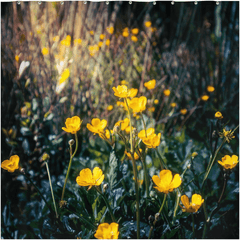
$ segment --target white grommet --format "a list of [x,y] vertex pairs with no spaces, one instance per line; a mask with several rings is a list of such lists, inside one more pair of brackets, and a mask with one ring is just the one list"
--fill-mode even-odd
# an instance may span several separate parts
[[153,5],[156,5],[156,1],[155,2],[154,0]]
[[87,1],[84,1],[84,4],[87,4]]
[[219,5],[219,1],[218,2],[217,0],[216,5]]
[[61,1],[61,5],[65,4],[63,3],[65,2]]
[[171,4],[174,5],[174,1],[172,1]]
[[129,1],[130,6],[132,3],[132,1]]
[[198,3],[199,2],[195,1],[194,4],[197,5]]
[[106,1],[106,5],[109,5],[109,1]]
[[42,2],[40,1],[38,3],[40,6]]
[[17,4],[20,5],[20,1],[17,1]]

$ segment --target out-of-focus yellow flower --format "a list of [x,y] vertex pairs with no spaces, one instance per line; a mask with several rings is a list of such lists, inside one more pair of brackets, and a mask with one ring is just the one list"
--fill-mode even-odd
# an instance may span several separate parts
[[107,27],[107,29],[108,33],[113,34],[114,30],[114,27]]
[[66,41],[70,41],[69,42],[71,41],[71,36],[69,35],[66,36]]
[[138,28],[134,28],[131,30],[132,34],[137,35],[139,33],[139,29]]
[[87,125],[87,129],[92,132],[93,132],[95,136],[96,132],[97,134],[101,133],[100,134],[104,133],[104,129],[107,125],[107,120],[103,119],[104,120],[100,120],[99,118],[94,118],[91,120],[91,124],[88,123]]
[[193,152],[192,155],[193,158],[199,155],[198,154],[197,152]]
[[42,50],[42,54],[45,55],[47,55],[49,53],[48,48],[45,48],[45,46]]
[[114,92],[114,95],[121,98],[134,97],[137,95],[138,89],[133,89],[133,88],[129,90],[128,89],[126,85],[118,85],[116,89],[115,87],[112,88]]
[[55,36],[54,38],[53,36],[53,41],[56,42],[58,42],[60,38],[59,36]]
[[102,182],[104,179],[104,175],[102,171],[99,167],[95,167],[93,170],[93,172],[88,168],[81,170],[79,175],[76,179],[77,184],[81,186],[89,186],[88,190],[93,186],[99,186]]
[[17,55],[16,54],[15,59],[18,63],[19,61],[19,56]]
[[[128,135],[130,132],[130,126],[128,126],[125,130],[125,131]],[[132,126],[132,132],[134,128]]]
[[151,27],[151,32],[154,32],[158,29],[156,27]]
[[60,77],[59,82],[61,84],[67,80],[70,75],[70,72],[68,68],[64,70]]
[[206,101],[210,98],[209,97],[208,95],[203,95],[202,97],[201,95],[201,100]]
[[129,106],[132,110],[133,108],[133,112],[137,112],[138,113],[144,111],[146,108],[147,98],[144,96],[139,97],[141,98],[137,98],[137,97],[132,99],[130,102]]
[[75,39],[74,41],[74,45],[81,45],[82,41],[81,39]]
[[169,89],[165,89],[164,92],[163,92],[165,96],[169,96],[170,94],[171,93]]
[[105,43],[107,47],[108,46],[110,45],[110,39],[107,39]]
[[121,85],[127,85],[129,83],[127,81],[123,80],[119,83],[121,83]]
[[173,178],[173,176],[171,171],[169,170],[163,170],[159,173],[159,177],[156,175],[155,174],[152,178],[153,182],[158,186],[154,187],[154,188],[158,189],[157,190],[166,194],[173,191],[174,189],[179,187],[180,186],[182,182],[181,178],[179,174],[175,174]]
[[187,113],[187,109],[181,109],[180,112],[183,116],[184,115]]
[[124,36],[122,37],[128,37],[129,36],[129,32],[127,31],[123,31],[122,35]]
[[208,86],[207,89],[208,92],[212,92],[215,91],[215,88],[212,86]]
[[158,45],[157,44],[157,42],[155,41],[151,44],[154,46]]
[[154,112],[155,111],[155,107],[149,107],[148,110],[150,112]]
[[193,194],[191,199],[191,203],[189,203],[189,198],[185,195],[181,196],[181,200],[183,205],[185,206],[183,207],[180,205],[182,209],[183,212],[187,212],[192,213],[197,212],[203,203],[204,201],[204,199],[202,199],[201,195],[197,194]]
[[174,102],[172,104],[171,102],[171,107],[174,108],[175,108],[177,104]]
[[142,130],[138,133],[138,137],[141,139],[142,139],[151,135],[155,133],[155,129],[154,128],[150,128],[148,129],[145,131],[146,130]]
[[[130,153],[126,151],[125,152],[125,153],[130,160],[132,160],[132,158],[131,153]],[[139,159],[139,155],[135,152],[134,153],[134,160],[138,160]],[[140,153],[142,152],[142,149],[139,149]]]
[[157,80],[153,79],[149,81],[145,83],[144,82],[144,86],[149,90],[154,89],[156,84],[156,81]]
[[106,37],[105,36],[104,34],[100,34],[100,38],[99,36],[100,40],[102,40]]
[[88,33],[90,33],[90,35],[94,35],[94,31],[92,30]]
[[236,166],[239,161],[238,160],[238,156],[234,155],[232,155],[232,157],[228,155],[225,155],[222,159],[222,161],[218,161],[218,163],[224,167],[226,169],[232,169]]
[[78,131],[80,130],[81,125],[82,121],[81,120],[78,116],[75,116],[71,118],[67,118],[65,123],[66,127],[62,127],[63,130],[70,133],[74,134]]
[[125,118],[124,120],[121,120],[115,123],[114,128],[115,130],[117,126],[118,127],[121,126],[121,130],[123,131],[129,126],[129,122],[130,122],[129,118]]
[[145,26],[147,27],[151,27],[152,24],[151,21],[147,21],[146,23],[145,21]]
[[104,43],[100,41],[98,44],[98,45],[100,48],[103,44]]
[[20,159],[18,155],[14,155],[12,156],[11,156],[9,160],[4,160],[1,164],[1,168],[2,168],[8,171],[9,172],[13,172],[18,169],[19,169],[19,161]]
[[117,106],[125,107],[123,106],[125,106],[124,102],[117,101]]
[[88,49],[90,53],[91,56],[94,56],[99,50],[99,46],[97,45],[91,45],[93,46],[89,46]]
[[231,139],[235,138],[234,134],[233,136],[234,132],[233,134],[232,130],[227,131],[225,128],[224,128],[222,133],[219,133],[219,135],[221,138],[225,138],[228,143],[229,143]]
[[224,118],[223,117],[221,112],[217,111],[215,114],[215,118],[220,119]]
[[154,132],[154,134],[152,134],[146,137],[142,138],[143,143],[149,148],[157,148],[155,147],[159,146],[160,142],[161,134],[160,132],[157,136]]
[[110,138],[110,132],[107,128],[105,131],[105,132],[98,133],[98,134],[101,138],[105,140]]
[[158,98],[157,100],[156,98],[154,101],[154,104],[158,104],[159,102]]
[[110,225],[107,223],[103,223],[99,225],[97,230],[94,236],[98,239],[118,239],[118,237],[119,233],[118,228],[119,225],[116,223],[111,223]]
[[113,105],[109,105],[107,108],[108,111],[111,111],[113,109]]
[[132,37],[131,35],[131,39],[133,42],[137,42],[138,40],[138,38],[137,37],[133,35]]

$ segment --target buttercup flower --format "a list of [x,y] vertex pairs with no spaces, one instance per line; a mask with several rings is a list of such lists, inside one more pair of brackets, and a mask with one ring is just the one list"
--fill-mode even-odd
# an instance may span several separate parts
[[98,45],[100,48],[103,44],[104,43],[100,41],[98,44]]
[[80,45],[82,42],[82,40],[80,39],[75,39],[74,41],[74,45]]
[[149,148],[156,148],[160,143],[161,133],[157,134],[159,135],[153,134],[142,139],[143,143]]
[[137,95],[138,89],[135,89],[133,88],[129,90],[128,89],[126,85],[118,85],[116,89],[115,87],[112,88],[114,92],[114,95],[120,97],[120,98],[135,97]]
[[90,35],[94,35],[94,31],[92,30],[88,33],[90,33]]
[[238,156],[234,155],[233,154],[231,158],[229,155],[225,155],[222,159],[222,161],[218,161],[218,163],[224,167],[226,169],[232,169],[236,166],[239,161],[238,160]]
[[105,35],[104,34],[100,34],[100,38],[102,41],[105,37]]
[[154,128],[150,128],[146,130],[146,133],[145,130],[141,130],[138,134],[138,136],[141,140],[142,139],[151,135],[155,133],[155,129]]
[[176,103],[174,101],[172,104],[171,102],[171,107],[174,108],[176,107]]
[[212,86],[208,86],[207,89],[208,92],[212,92],[216,89]]
[[203,95],[201,98],[201,100],[206,101],[210,98],[209,97],[208,95]]
[[70,75],[70,72],[68,68],[66,69],[65,69],[61,75],[59,80],[59,84],[61,84],[67,80]]
[[158,104],[159,102],[158,98],[157,100],[156,98],[154,101],[154,104]]
[[108,46],[110,45],[110,39],[107,39],[105,43],[107,47]]
[[1,167],[9,172],[13,172],[18,169],[19,169],[19,161],[20,159],[18,155],[14,155],[12,156],[11,156],[9,160],[5,160],[1,163]]
[[221,138],[225,138],[228,143],[234,138],[236,137],[232,134],[235,134],[231,131],[233,130],[231,130],[228,131],[224,128],[222,133],[219,133],[219,135]]
[[114,128],[119,127],[117,126],[121,126],[121,130],[124,131],[129,125],[130,120],[127,118],[123,119],[125,120],[121,120],[115,123]]
[[189,203],[189,198],[185,195],[181,196],[181,200],[184,206],[183,208],[180,204],[183,212],[188,212],[190,213],[197,212],[203,203],[204,201],[204,199],[202,199],[201,195],[197,194],[193,194],[191,199],[191,203]]
[[223,118],[222,113],[218,111],[218,112],[215,113],[215,118],[220,119],[222,119]]
[[137,35],[139,33],[139,29],[137,28],[135,28],[131,30],[132,34]]
[[165,89],[163,93],[164,93],[165,96],[169,96],[170,94],[170,90],[169,89]]
[[121,85],[127,85],[129,83],[125,80],[123,80],[119,83],[121,83]]
[[153,79],[149,81],[145,83],[144,82],[144,86],[149,90],[154,89],[156,84],[156,81],[157,80]]
[[19,56],[17,55],[16,54],[15,59],[18,63],[19,61]]
[[92,186],[99,186],[102,182],[104,179],[104,175],[99,167],[95,167],[93,170],[93,172],[88,168],[81,170],[79,175],[76,179],[77,184],[81,186],[89,186],[88,190],[91,189]]
[[109,105],[107,108],[108,111],[111,111],[113,109],[113,105]]
[[139,97],[141,98],[137,98],[137,97],[132,99],[130,102],[129,106],[132,110],[133,108],[133,112],[138,112],[136,113],[144,111],[146,108],[147,98],[144,96]]
[[107,27],[107,31],[111,34],[113,34],[114,30],[114,27]]
[[133,42],[137,42],[138,40],[138,38],[137,37],[133,35],[132,37],[131,35],[131,39]]
[[122,37],[128,37],[129,35],[129,33],[128,28],[124,28],[123,31],[122,35],[124,36]]
[[93,132],[95,136],[96,132],[97,134],[101,133],[100,134],[104,133],[104,129],[107,125],[107,120],[103,119],[104,120],[100,120],[99,118],[94,118],[91,120],[91,124],[88,123],[87,125],[87,129],[92,132]]
[[101,138],[105,140],[110,138],[110,132],[107,128],[105,131],[105,132],[98,133]]
[[78,116],[75,116],[71,118],[67,118],[65,123],[66,127],[62,127],[63,130],[70,133],[74,134],[78,131],[80,130],[81,125],[82,121],[81,120]]
[[146,23],[145,21],[145,26],[147,27],[151,27],[152,24],[151,21],[147,21]]
[[149,108],[148,109],[149,112],[154,112],[155,111],[155,107],[151,107]]
[[[127,134],[130,133],[130,126],[128,126],[125,130],[125,131]],[[132,132],[134,130],[133,126],[132,128]]]
[[42,53],[43,55],[47,55],[49,51],[47,50],[49,49],[44,47],[42,50]]
[[175,174],[174,179],[170,170],[163,170],[159,173],[159,177],[156,175],[155,174],[152,178],[153,182],[158,186],[154,187],[154,188],[158,189],[157,190],[166,194],[173,191],[174,189],[179,187],[180,186],[182,182],[181,178],[179,174]]
[[103,223],[99,225],[97,230],[95,234],[93,235],[98,239],[118,239],[119,232],[118,230],[118,226],[120,226],[116,223],[107,224],[109,223],[107,223]]
[[184,115],[187,113],[187,109],[181,109],[180,112],[183,116]]
[[[126,151],[125,150],[125,154],[126,154],[128,158],[132,160],[132,158],[131,153],[130,153]],[[138,153],[134,152],[134,159],[137,160],[139,159],[139,157]],[[140,153],[142,152],[142,149],[139,149]]]

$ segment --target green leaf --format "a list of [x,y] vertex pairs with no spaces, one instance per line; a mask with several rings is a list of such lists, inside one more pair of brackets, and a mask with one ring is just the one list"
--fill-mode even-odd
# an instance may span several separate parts
[[112,190],[116,184],[117,182],[117,171],[118,163],[117,158],[115,154],[115,152],[113,149],[110,154],[109,163],[109,165],[110,169],[108,174],[109,184],[110,190]]

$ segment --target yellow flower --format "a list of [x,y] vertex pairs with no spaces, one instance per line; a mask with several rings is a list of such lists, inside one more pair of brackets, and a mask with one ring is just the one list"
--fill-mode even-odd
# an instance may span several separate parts
[[176,107],[176,103],[174,101],[172,104],[171,102],[171,107],[174,108]]
[[70,72],[68,68],[66,69],[65,69],[61,75],[60,79],[59,80],[60,85],[61,84],[67,80],[70,75]]
[[144,82],[144,86],[149,90],[154,89],[156,84],[156,81],[157,80],[153,79],[149,81],[145,83]]
[[19,56],[17,55],[16,54],[15,59],[18,63],[19,61]]
[[209,97],[208,95],[203,95],[202,97],[201,95],[201,100],[206,101],[210,98]]
[[60,38],[59,36],[55,36],[54,38],[53,36],[53,41],[56,42],[58,42]]
[[223,118],[222,113],[218,111],[218,112],[215,113],[215,118],[220,119],[222,119]]
[[156,175],[155,174],[152,178],[153,182],[158,186],[154,187],[154,188],[158,189],[157,190],[166,194],[173,191],[174,189],[179,187],[180,186],[182,182],[181,178],[179,174],[175,174],[174,179],[170,170],[163,170],[159,173],[159,177]]
[[18,155],[14,155],[12,156],[11,156],[9,160],[5,160],[1,163],[1,167],[9,172],[13,172],[18,169],[19,169],[19,160],[20,160]]
[[229,155],[225,155],[222,159],[222,161],[218,161],[218,163],[224,167],[226,169],[232,169],[236,166],[239,161],[238,160],[238,156],[234,155],[233,154],[231,158]]
[[127,31],[123,31],[122,35],[124,36],[122,37],[128,37],[129,36],[129,32]]
[[215,91],[215,88],[212,86],[208,86],[207,89],[208,92],[212,92]]
[[48,48],[45,48],[45,46],[42,50],[42,54],[45,55],[47,55],[49,53]]
[[105,131],[106,132],[101,132],[97,134],[101,137],[101,138],[105,140],[110,138],[110,132],[107,128]]
[[132,34],[137,35],[139,33],[139,29],[137,28],[135,28],[131,30]]
[[91,56],[94,56],[96,52],[100,51],[99,50],[99,46],[97,45],[91,45],[93,46],[89,46],[88,49],[90,53]]
[[137,112],[138,113],[144,111],[146,109],[147,99],[145,96],[140,96],[142,97],[138,98],[137,97],[132,99],[130,102],[129,106],[132,110],[133,108],[133,112]]
[[100,120],[99,118],[94,118],[91,120],[91,124],[88,123],[87,125],[87,129],[95,134],[97,133],[97,134],[101,133],[101,135],[104,131],[104,129],[107,125],[107,120],[103,119],[104,120]]
[[110,45],[110,39],[107,39],[105,43],[107,47],[108,46]]
[[234,134],[233,136],[234,132],[233,134],[232,130],[227,131],[225,128],[224,128],[222,133],[219,133],[219,135],[221,138],[225,138],[228,143],[229,143],[231,139],[235,138]]
[[156,27],[151,27],[151,32],[154,32],[158,29]]
[[[127,134],[130,133],[130,126],[128,126],[125,130],[125,131]],[[134,128],[132,126],[132,132]]]
[[187,109],[181,109],[180,112],[183,116],[184,115],[187,113]]
[[75,39],[74,41],[74,45],[80,45],[82,42],[82,40],[80,39]]
[[116,123],[115,123],[114,127],[115,129],[119,126],[121,126],[121,130],[124,131],[129,125],[130,120],[127,118],[123,119],[125,120],[121,120]]
[[71,36],[69,35],[66,36],[66,41],[70,42],[71,40]]
[[193,194],[191,199],[191,203],[189,203],[189,198],[185,195],[181,196],[181,200],[184,206],[183,208],[180,204],[183,212],[188,212],[190,213],[197,212],[203,203],[204,201],[204,199],[202,199],[201,195],[197,194]]
[[[128,158],[132,160],[131,152],[130,154],[129,152],[125,151],[125,155],[126,154]],[[134,152],[134,160],[138,160],[139,158],[139,157],[138,153]],[[142,149],[139,149],[140,153],[142,153]]]
[[100,48],[103,44],[104,43],[100,41],[98,44],[98,45]]
[[91,189],[92,186],[99,186],[102,182],[104,179],[104,175],[99,167],[95,167],[93,170],[93,172],[88,168],[81,170],[79,175],[76,179],[77,184],[81,186],[89,186],[88,190]]
[[161,134],[160,132],[157,136],[154,132],[154,134],[152,134],[148,136],[143,138],[142,140],[145,145],[149,148],[157,148],[155,147],[159,146],[160,142]]
[[108,111],[111,111],[113,109],[113,105],[109,105],[107,108]]
[[[138,183],[140,187],[143,183],[143,180],[138,179]],[[134,182],[135,180],[135,178],[133,177]]]
[[145,130],[141,130],[138,134],[138,137],[141,139],[145,138],[155,133],[155,129],[154,128],[150,128],[146,130],[146,133]]
[[114,95],[120,97],[120,98],[135,97],[137,95],[138,89],[133,89],[133,88],[129,90],[128,89],[126,85],[118,85],[116,89],[115,87],[112,88],[114,92]]
[[169,89],[165,89],[163,93],[164,93],[165,96],[169,96],[170,94],[170,90]]
[[117,101],[117,106],[125,107],[123,106],[125,106],[124,103],[125,102]]
[[94,31],[92,30],[88,33],[90,33],[90,35],[94,35]]
[[67,118],[65,123],[66,127],[67,128],[63,127],[62,128],[63,130],[70,133],[74,134],[78,131],[80,130],[81,125],[82,121],[81,120],[78,116],[75,116],[71,118]]
[[119,232],[118,229],[119,224],[118,226],[118,224],[113,222],[114,223],[109,224],[107,223],[103,223],[99,225],[95,234],[93,235],[98,239],[118,239]]
[[152,24],[151,21],[147,21],[146,23],[145,21],[145,26],[147,27],[151,27]]
[[114,27],[107,27],[107,31],[111,34],[113,34],[114,30]]
[[149,112],[154,112],[155,111],[155,107],[151,107],[149,108],[148,109]]
[[100,40],[102,40],[106,37],[105,36],[104,34],[100,34]]
[[133,42],[137,42],[138,40],[138,38],[137,37],[133,35],[132,37],[131,35],[131,39]]
[[127,85],[129,83],[127,81],[123,80],[119,83],[121,83],[121,85]]
[[154,104],[158,104],[159,102],[158,98],[157,100],[156,98],[154,101]]
[[155,41],[151,44],[154,46],[158,45],[157,44],[157,42]]

